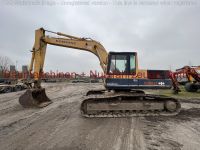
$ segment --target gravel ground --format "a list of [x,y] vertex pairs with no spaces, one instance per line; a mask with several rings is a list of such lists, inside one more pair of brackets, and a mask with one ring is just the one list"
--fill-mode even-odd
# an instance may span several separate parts
[[78,84],[56,83],[52,83],[50,84],[45,84],[47,94],[53,102],[51,105],[42,109],[33,108],[25,109],[20,106],[18,102],[19,96],[25,92],[23,91],[0,95],[0,149],[5,150],[19,150],[23,149],[30,150],[60,149],[67,150],[177,150],[181,149],[186,150],[200,150],[200,100],[193,99],[182,101],[182,110],[178,116],[170,117],[145,117],[123,118],[95,118],[89,119],[81,117],[79,109],[81,102],[84,98],[84,95],[88,90],[102,88],[101,84]]

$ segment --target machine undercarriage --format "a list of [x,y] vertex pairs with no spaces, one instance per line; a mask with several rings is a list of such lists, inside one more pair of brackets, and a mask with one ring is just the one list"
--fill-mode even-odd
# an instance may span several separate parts
[[94,91],[90,91],[87,93],[88,97],[82,102],[81,107],[81,112],[83,116],[88,117],[123,117],[144,116],[156,116],[160,115],[167,116],[177,115],[180,111],[181,106],[179,101],[176,99],[170,97],[159,95],[146,94],[142,91],[138,90],[128,91],[122,91],[115,92],[111,91],[109,92],[105,90],[98,90]]

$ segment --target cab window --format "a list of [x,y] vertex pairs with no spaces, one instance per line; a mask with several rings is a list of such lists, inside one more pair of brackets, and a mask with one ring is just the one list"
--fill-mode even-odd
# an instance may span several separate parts
[[124,74],[129,75],[127,74],[135,75],[136,73],[136,58],[135,54],[131,54],[128,53],[124,54],[111,54],[109,58],[110,58],[109,63],[110,61],[108,72],[110,74]]
[[127,73],[128,71],[128,62],[127,55],[112,55],[111,60],[110,69],[110,73],[118,74],[119,73]]
[[136,72],[136,64],[135,55],[130,55],[130,73],[132,74]]

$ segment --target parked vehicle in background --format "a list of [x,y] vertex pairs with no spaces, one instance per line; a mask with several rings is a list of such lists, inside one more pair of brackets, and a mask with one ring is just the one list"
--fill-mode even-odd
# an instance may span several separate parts
[[1,78],[0,81],[0,93],[7,93],[21,91],[28,88],[27,87],[27,86],[23,80],[6,79]]

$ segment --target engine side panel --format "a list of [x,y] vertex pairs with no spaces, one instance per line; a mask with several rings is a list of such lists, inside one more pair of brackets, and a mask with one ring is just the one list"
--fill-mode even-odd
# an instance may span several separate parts
[[172,83],[170,79],[128,79],[112,78],[107,78],[106,80],[105,87],[108,89],[170,89],[172,87]]

